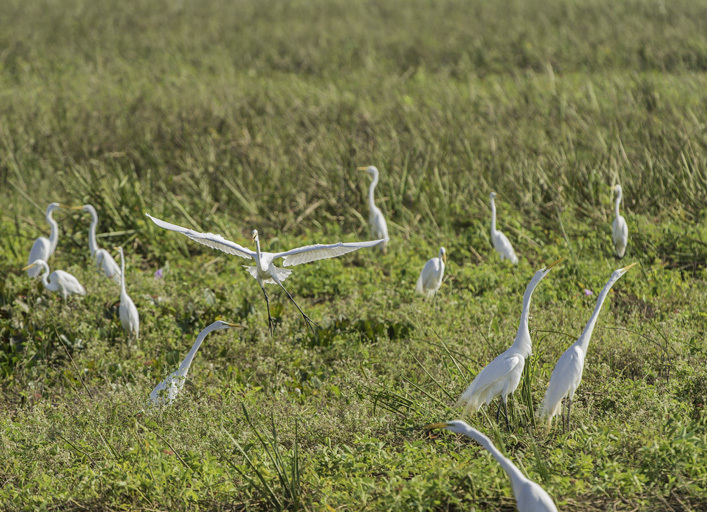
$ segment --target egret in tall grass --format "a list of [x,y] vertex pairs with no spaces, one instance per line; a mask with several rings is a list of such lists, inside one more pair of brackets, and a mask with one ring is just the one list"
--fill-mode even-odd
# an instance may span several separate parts
[[624,256],[628,240],[628,229],[627,224],[623,216],[619,212],[619,208],[622,197],[622,187],[619,185],[615,185],[612,190],[617,192],[617,195],[615,205],[615,218],[612,224],[612,229],[613,233],[612,238],[614,244],[617,257],[621,258]]
[[524,476],[522,472],[506,457],[498,450],[488,437],[461,420],[454,420],[449,422],[432,424],[425,427],[427,429],[444,429],[467,436],[476,441],[492,455],[509,476],[517,507],[520,512],[558,512],[551,497],[536,483]]
[[190,367],[196,354],[204,339],[211,331],[225,329],[232,327],[244,327],[242,325],[221,321],[216,321],[209,325],[199,333],[196,340],[188,354],[180,364],[179,368],[157,385],[149,395],[151,405],[165,405],[170,403],[175,399],[179,392],[183,387]]
[[495,199],[497,195],[495,192],[491,192],[490,196],[490,200],[492,215],[491,238],[494,249],[500,254],[501,260],[508,259],[513,264],[518,264],[518,259],[510,242],[506,236],[500,231],[496,230],[496,212]]
[[369,189],[369,221],[371,236],[375,239],[383,239],[387,240],[381,246],[382,251],[385,252],[387,248],[388,233],[386,221],[382,212],[375,204],[374,197],[374,192],[379,180],[379,170],[374,166],[369,166],[367,167],[358,167],[357,170],[366,172],[374,178]]
[[139,336],[139,317],[137,309],[134,303],[126,291],[125,278],[125,259],[122,247],[114,247],[114,250],[117,250],[120,256],[121,264],[120,275],[121,287],[119,313],[121,324],[129,338],[134,337],[136,341]]
[[275,253],[261,252],[259,238],[257,229],[252,231],[252,239],[255,244],[256,250],[252,251],[226,239],[218,235],[210,233],[201,233],[166,222],[146,214],[155,224],[162,228],[180,233],[197,242],[218,250],[247,259],[251,259],[255,262],[255,266],[244,266],[259,284],[266,300],[268,315],[268,325],[272,336],[274,324],[270,312],[268,296],[263,285],[268,284],[277,284],[284,290],[288,297],[297,308],[312,331],[314,322],[305,314],[281,283],[291,274],[292,270],[276,267],[273,261],[278,258],[283,258],[283,266],[293,266],[317,260],[332,258],[363,248],[372,247],[382,243],[387,242],[387,238],[379,240],[350,243],[340,243],[325,245],[321,244],[306,246],[283,252]]
[[44,260],[38,259],[21,270],[27,270],[36,267],[41,267],[45,270],[42,276],[42,283],[47,290],[54,292],[60,292],[64,300],[66,300],[70,294],[85,295],[86,293],[85,289],[73,275],[61,270],[53,271],[50,276],[49,266]]
[[[514,342],[511,347],[491,361],[475,378],[458,400],[457,405],[464,407],[465,412],[470,413],[476,412],[484,402],[488,406],[496,396],[501,396],[506,420],[506,424],[509,429],[507,413],[507,397],[516,390],[520,381],[526,358],[532,353],[532,346],[528,324],[530,303],[533,291],[554,266],[564,259],[562,258],[536,272],[527,287],[524,294],[520,324]],[[500,412],[500,402],[499,404],[497,418]]]
[[435,296],[441,285],[444,273],[447,258],[445,248],[441,246],[438,256],[427,261],[422,270],[416,284],[416,292],[426,296],[428,298]]
[[94,207],[89,204],[71,208],[75,210],[82,210],[90,213],[92,217],[92,221],[89,228],[88,241],[91,254],[95,261],[96,265],[107,277],[113,279],[117,284],[120,280],[121,272],[117,264],[111,255],[107,250],[99,248],[96,241],[96,230],[98,222],[98,216]]
[[38,265],[30,265],[35,261],[40,260],[47,262],[55,250],[58,242],[58,224],[53,218],[53,211],[60,208],[69,208],[68,206],[55,202],[49,204],[46,210],[45,217],[50,226],[50,238],[42,237],[36,239],[31,249],[28,261],[27,269],[27,274],[31,277],[35,277],[39,275],[40,269]]
[[[547,428],[550,429],[552,418],[561,412],[563,398],[567,398],[567,422],[566,427],[569,431],[571,405],[574,394],[581,382],[588,346],[602,306],[613,284],[632,267],[638,263],[634,263],[628,266],[614,271],[598,296],[595,309],[578,340],[564,352],[554,367],[543,402],[538,412],[541,418],[547,419]],[[564,414],[562,418],[564,427]]]

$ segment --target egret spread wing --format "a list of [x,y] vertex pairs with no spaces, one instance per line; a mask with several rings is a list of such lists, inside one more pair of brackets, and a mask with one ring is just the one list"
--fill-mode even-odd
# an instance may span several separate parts
[[273,259],[284,257],[283,266],[292,266],[306,263],[318,260],[337,257],[356,250],[375,246],[388,241],[388,237],[380,240],[350,243],[340,243],[326,245],[320,244],[306,246],[279,253],[273,254]]
[[239,256],[245,258],[254,258],[256,253],[222,237],[222,236],[211,233],[202,233],[166,222],[156,218],[146,213],[146,216],[150,218],[155,224],[162,228],[180,233],[199,243],[226,253]]

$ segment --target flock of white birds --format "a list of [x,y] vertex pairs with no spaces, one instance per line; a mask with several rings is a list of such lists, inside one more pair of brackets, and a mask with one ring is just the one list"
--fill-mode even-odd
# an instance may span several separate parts
[[[262,252],[257,230],[252,231],[253,251],[212,233],[201,233],[146,215],[159,227],[180,233],[197,242],[218,250],[253,261],[254,266],[245,266],[262,290],[267,306],[269,330],[272,336],[274,326],[267,293],[263,284],[278,284],[299,311],[312,331],[316,325],[302,310],[282,284],[293,270],[275,266],[274,260],[281,258],[285,267],[336,257],[363,248],[378,246],[385,252],[389,240],[386,221],[382,211],[375,205],[374,192],[379,180],[379,170],[374,166],[357,168],[373,177],[368,196],[370,214],[369,219],[372,241],[351,243],[317,244],[276,253]],[[98,248],[96,240],[97,212],[93,206],[72,207],[52,202],[46,209],[46,219],[51,228],[50,238],[38,237],[31,250],[26,271],[30,277],[37,277],[42,268],[42,283],[47,290],[60,293],[65,301],[71,294],[85,295],[85,289],[74,276],[61,270],[50,271],[47,261],[56,249],[58,238],[58,226],[51,213],[58,208],[87,211],[93,216],[88,235],[90,252],[97,266],[105,276],[120,284],[120,300],[119,313],[121,324],[128,337],[137,340],[139,333],[139,317],[137,309],[127,292],[125,284],[125,260],[122,247],[115,247],[121,261],[120,268],[108,251]],[[518,387],[526,360],[533,350],[528,323],[532,292],[562,258],[535,273],[524,293],[519,327],[513,344],[482,369],[456,403],[468,413],[473,413],[499,397],[496,419],[498,423],[502,403],[506,425],[510,429],[507,411],[507,399]],[[614,271],[600,293],[593,313],[579,338],[561,356],[554,367],[544,399],[537,414],[545,419],[549,430],[553,417],[561,413],[562,403],[566,404],[566,416],[562,413],[562,426],[569,430],[572,399],[581,381],[587,349],[602,306],[613,284],[636,263]],[[429,425],[428,429],[442,428],[465,435],[477,441],[496,459],[509,476],[520,512],[557,511],[553,501],[539,485],[525,477],[519,469],[495,447],[488,437],[460,420]],[[190,366],[205,337],[212,331],[244,326],[217,320],[200,332],[193,346],[176,371],[156,386],[149,396],[151,405],[166,405],[174,401],[183,386]],[[441,247],[437,256],[426,262],[416,283],[416,291],[428,298],[435,297],[442,284],[447,257],[445,248]],[[496,228],[496,192],[490,194],[491,214],[491,242],[502,259],[517,265],[518,259],[508,238]],[[623,190],[617,185],[611,189],[617,193],[612,239],[618,259],[624,256],[628,240],[627,221],[618,213]]]

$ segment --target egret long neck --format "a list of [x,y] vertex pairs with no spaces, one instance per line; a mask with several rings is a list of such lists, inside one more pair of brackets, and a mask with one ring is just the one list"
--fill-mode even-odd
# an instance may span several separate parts
[[127,294],[126,290],[125,281],[125,260],[124,255],[122,250],[120,250],[119,253],[121,260],[121,295],[126,294]]
[[256,255],[257,259],[256,263],[258,267],[260,267],[263,271],[267,270],[262,267],[262,265],[261,250],[259,241],[259,237],[255,239],[256,251]]
[[92,255],[94,255],[98,249],[96,238],[96,230],[98,221],[98,217],[96,213],[92,211],[91,213],[92,217],[92,221],[89,230],[88,240],[89,242],[89,248]]
[[511,479],[512,485],[515,493],[517,485],[522,483],[527,480],[519,469],[493,445],[489,438],[479,432],[475,432],[472,437],[492,455],[501,466]]
[[43,267],[42,282],[44,286],[46,289],[50,289],[50,285],[48,279],[49,273],[50,271],[48,265],[44,262],[39,263],[39,265]]
[[58,226],[57,222],[53,218],[53,212],[51,211],[47,213],[46,218],[47,222],[49,223],[51,228],[49,240],[50,244],[50,254],[53,253],[56,248],[58,241]]
[[531,352],[532,346],[529,331],[529,310],[533,291],[542,279],[533,279],[528,285],[524,294],[521,316],[519,325],[515,340],[513,345],[517,351],[522,352],[526,358]]
[[598,296],[596,305],[592,315],[579,338],[575,343],[586,355],[588,346],[602,306],[611,288],[618,278],[611,277]]
[[377,185],[379,180],[379,176],[378,172],[374,172],[373,179],[369,189],[369,207],[372,212],[375,208],[374,195],[374,191]]
[[179,368],[179,372],[182,376],[186,376],[190,366],[200,346],[207,335],[215,328],[216,324],[215,323],[210,325],[201,331],[197,337],[195,342],[187,355],[182,362]]
[[496,231],[496,210],[495,201],[492,197],[491,200],[492,220],[492,224],[491,229],[492,233]]
[[619,214],[619,206],[622,199],[622,191],[620,190],[616,199],[615,208],[615,215],[618,220]]

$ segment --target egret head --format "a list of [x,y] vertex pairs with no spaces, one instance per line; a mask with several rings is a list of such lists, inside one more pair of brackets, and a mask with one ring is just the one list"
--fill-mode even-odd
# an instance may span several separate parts
[[447,260],[446,251],[444,247],[440,247],[439,253],[439,257],[446,265]]
[[120,253],[121,257],[123,256],[123,250],[122,246],[116,246],[112,249]]
[[437,429],[445,429],[457,433],[466,433],[470,428],[468,424],[461,420],[451,420],[453,421],[431,424],[424,427],[428,430]]
[[371,175],[375,175],[378,174],[378,169],[374,166],[368,166],[364,167],[358,167],[357,170],[362,171],[364,171]]
[[253,242],[255,242],[259,241],[258,234],[258,232],[255,228],[252,232],[252,238]]
[[46,215],[48,215],[55,210],[60,208],[69,209],[70,207],[66,205],[55,202],[49,204],[46,210]]
[[490,199],[493,200],[497,197],[497,196],[496,192],[491,192],[490,195]]
[[613,186],[612,189],[614,191],[621,195],[622,191],[622,187],[621,186],[617,184],[618,185]]
[[38,259],[21,269],[24,271],[33,267],[38,266],[48,267],[48,266],[44,260]]
[[563,257],[536,272],[528,287],[529,289],[533,285],[537,284],[541,280],[550,272],[550,270],[564,259]]
[[77,210],[81,210],[95,215],[96,214],[96,210],[93,206],[89,204],[86,204],[82,206],[73,207],[70,209]]
[[219,320],[213,323],[215,324],[214,328],[215,330],[226,329],[234,327],[237,328],[242,328],[246,327],[240,324],[238,324]]
[[611,277],[616,277],[616,278],[620,277],[633,267],[639,263],[635,262],[625,267],[615,270]]

